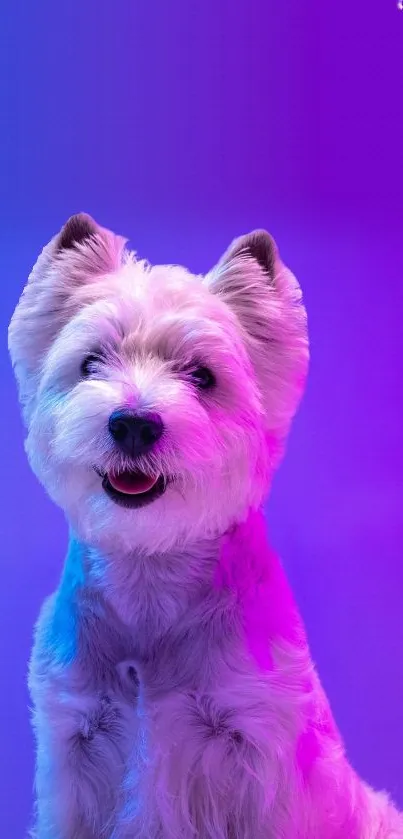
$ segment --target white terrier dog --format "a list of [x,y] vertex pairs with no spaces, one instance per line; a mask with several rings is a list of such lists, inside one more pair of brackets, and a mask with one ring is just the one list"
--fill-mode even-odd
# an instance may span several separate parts
[[261,509],[304,386],[308,362],[306,318],[297,281],[281,262],[271,237],[261,230],[236,240],[208,276],[197,278],[179,266],[150,266],[125,249],[125,240],[97,226],[87,215],[74,216],[41,253],[10,324],[9,343],[27,429],[26,450],[33,470],[51,497],[66,513],[72,534],[60,586],[41,608],[30,671],[37,749],[37,813],[31,836],[37,839],[393,839],[403,838],[403,819],[385,795],[370,791],[349,765],[309,654],[302,626],[280,566],[267,544]]

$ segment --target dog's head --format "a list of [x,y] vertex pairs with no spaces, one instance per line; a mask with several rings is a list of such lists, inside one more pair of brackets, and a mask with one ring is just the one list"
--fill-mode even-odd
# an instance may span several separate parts
[[32,468],[54,501],[64,509],[74,530],[89,544],[124,550],[165,551],[179,544],[221,533],[263,500],[303,389],[308,361],[306,317],[298,284],[280,260],[270,235],[260,230],[237,239],[207,276],[195,276],[178,266],[150,266],[125,248],[125,240],[98,226],[87,215],[74,216],[43,251],[34,268],[9,326],[9,345],[28,431],[26,448]]

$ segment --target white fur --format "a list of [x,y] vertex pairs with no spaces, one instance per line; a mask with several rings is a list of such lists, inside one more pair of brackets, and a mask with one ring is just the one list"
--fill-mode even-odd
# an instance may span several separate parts
[[[264,541],[258,542],[259,520],[252,517],[265,498],[304,386],[308,360],[306,317],[296,279],[282,264],[273,241],[261,231],[236,241],[207,277],[196,277],[178,266],[150,266],[125,249],[124,241],[82,216],[70,221],[42,252],[10,324],[9,343],[27,427],[26,449],[31,467],[55,503],[65,511],[71,528],[69,551],[58,591],[43,604],[29,672],[37,747],[37,813],[32,835],[36,839],[343,839],[403,839],[403,821],[388,799],[369,790],[350,768],[313,666],[304,635],[291,635],[298,623],[277,565]],[[158,413],[165,427],[160,446],[133,461],[119,451],[108,430],[109,416],[119,408]],[[124,509],[111,502],[98,475],[131,467],[171,479],[163,496],[139,510]],[[217,379],[212,391],[198,391],[188,374],[194,364],[209,366]],[[242,569],[236,581],[217,586],[215,579],[229,538],[231,569]],[[87,380],[79,376],[82,359],[100,348],[104,356],[100,368]],[[252,647],[255,641],[272,662],[262,665]],[[284,610],[273,623],[284,594]]]

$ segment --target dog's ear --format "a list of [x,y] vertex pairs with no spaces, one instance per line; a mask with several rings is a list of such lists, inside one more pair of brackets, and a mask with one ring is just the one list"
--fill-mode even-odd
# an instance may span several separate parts
[[80,213],[70,217],[56,238],[56,251],[59,252],[72,249],[89,239],[96,236],[99,230],[98,226],[90,216],[84,213]]
[[206,277],[212,291],[221,297],[237,316],[242,329],[246,332],[249,340],[253,338],[265,342],[270,338],[266,310],[269,304],[274,305],[276,301],[275,290],[278,255],[275,243],[271,236],[264,230],[257,230],[234,240],[225,252],[214,269]]
[[[93,278],[115,271],[121,263],[122,251],[127,240],[100,226],[88,215],[84,213],[79,213],[69,218],[59,233],[52,240],[43,253],[47,254],[60,279],[58,286],[63,285],[66,292],[72,291],[79,286],[90,282]],[[36,268],[39,264],[39,260],[31,275],[30,281],[36,280],[37,275]]]
[[218,263],[206,277],[206,281],[212,293],[218,296],[231,310],[249,353],[261,391],[268,429],[280,444],[284,440],[304,387],[309,357],[306,315],[299,286],[294,276],[283,264],[273,238],[265,230],[256,230],[233,241]]
[[274,281],[275,267],[277,252],[277,248],[274,240],[268,232],[261,229],[259,229],[235,239],[220,260],[220,265],[227,266],[233,261],[245,257],[255,260],[267,277],[270,284]]
[[91,292],[90,286],[100,278],[116,272],[121,267],[126,240],[101,227],[88,215],[81,213],[71,217],[59,232],[42,251],[34,267],[12,318],[9,329],[9,347],[12,361],[19,385],[21,402],[27,404],[36,388],[36,376],[46,351],[57,334],[80,306],[80,293],[84,286],[89,300]]

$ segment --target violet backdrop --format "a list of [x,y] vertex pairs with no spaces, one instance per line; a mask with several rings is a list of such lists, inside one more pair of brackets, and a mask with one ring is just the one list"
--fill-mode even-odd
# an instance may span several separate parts
[[129,236],[133,247],[153,262],[182,262],[195,271],[207,270],[234,236],[260,225],[269,228],[303,287],[310,320],[312,360],[308,389],[267,508],[272,541],[281,554],[307,624],[312,650],[354,766],[374,786],[388,788],[403,808],[403,246],[403,15],[395,1],[253,0],[133,0],[57,3],[16,1],[2,4],[0,34],[0,190],[2,303],[0,315],[3,339],[0,359],[2,472],[1,491],[0,692],[0,835],[20,839],[29,820],[32,797],[33,755],[25,680],[33,626],[42,600],[57,583],[66,544],[66,524],[29,472],[23,449],[23,434],[6,347],[6,330],[11,313],[37,253],[71,213],[89,211],[99,222]]

